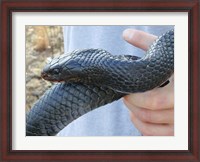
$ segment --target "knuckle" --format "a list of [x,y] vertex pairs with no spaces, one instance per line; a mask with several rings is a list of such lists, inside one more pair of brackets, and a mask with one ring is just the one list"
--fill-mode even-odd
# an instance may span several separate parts
[[142,121],[147,122],[152,122],[152,114],[150,110],[142,109],[141,109],[138,114],[138,116]]
[[153,110],[156,110],[162,108],[163,104],[164,106],[165,99],[161,96],[154,96],[150,99],[152,100],[149,100],[148,105],[147,104],[148,108],[149,108]]

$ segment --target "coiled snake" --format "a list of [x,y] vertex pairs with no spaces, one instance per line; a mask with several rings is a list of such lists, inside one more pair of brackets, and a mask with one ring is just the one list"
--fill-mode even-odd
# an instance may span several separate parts
[[50,136],[55,135],[67,125],[84,114],[93,110],[94,109],[118,99],[130,93],[141,92],[147,91],[159,86],[163,83],[173,74],[174,68],[174,30],[170,30],[161,36],[152,44],[144,57],[140,58],[129,55],[124,55],[114,56],[102,49],[91,49],[77,50],[67,54],[64,54],[54,59],[46,65],[42,72],[42,77],[47,80],[61,83],[54,84],[35,104],[26,116],[26,136]]

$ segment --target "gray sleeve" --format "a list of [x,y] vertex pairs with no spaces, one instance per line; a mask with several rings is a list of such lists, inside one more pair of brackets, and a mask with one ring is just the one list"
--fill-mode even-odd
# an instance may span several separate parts
[[64,26],[64,31],[65,51],[71,51],[76,49],[95,48],[100,48],[104,49],[108,51],[114,55],[125,54],[130,54],[138,56],[142,56],[144,52],[140,49],[136,48],[124,41],[122,37],[122,33],[125,29],[130,28],[132,28],[144,31],[158,36],[167,31],[168,30],[173,28],[173,26],[66,26],[65,28]]

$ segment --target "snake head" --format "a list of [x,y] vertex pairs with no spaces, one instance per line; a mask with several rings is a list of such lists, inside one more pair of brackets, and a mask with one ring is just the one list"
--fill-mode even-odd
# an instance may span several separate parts
[[57,82],[65,81],[66,82],[72,82],[70,81],[77,82],[82,82],[86,83],[93,82],[94,76],[101,75],[102,73],[100,69],[98,68],[99,56],[101,56],[100,59],[103,55],[104,57],[109,54],[103,50],[99,49],[85,49],[81,50],[76,50],[66,54],[60,55],[61,56],[55,58],[45,66],[42,72],[42,77],[46,80]]
[[56,81],[58,82],[63,81],[61,77],[61,70],[62,72],[61,68],[58,63],[59,57],[57,57],[53,59],[46,65],[45,66],[42,71],[41,73],[41,77],[46,80],[50,81],[54,81],[52,82]]
[[[76,51],[74,51],[74,52],[61,55],[58,57],[56,57],[49,62],[43,69],[42,74],[41,72],[41,77],[46,80],[54,82],[59,82],[66,81],[64,82],[73,81],[79,81],[81,77],[83,68],[79,61],[80,61]],[[76,57],[75,58],[74,53],[76,53]]]

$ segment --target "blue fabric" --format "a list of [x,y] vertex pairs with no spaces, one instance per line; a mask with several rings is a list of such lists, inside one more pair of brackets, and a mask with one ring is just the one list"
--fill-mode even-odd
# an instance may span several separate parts
[[[141,57],[145,53],[140,49],[134,47],[123,40],[122,35],[123,31],[128,28],[132,28],[144,31],[158,36],[170,29],[171,29],[175,26],[64,26],[64,44],[65,52],[70,51],[77,49],[92,48],[99,48],[104,49],[108,51],[114,55],[125,54],[130,54]],[[74,121],[66,127],[61,131],[59,132],[57,136],[140,136],[141,134],[134,126],[130,119],[128,110],[121,99],[119,100],[107,105],[101,107],[93,111],[86,114]]]

